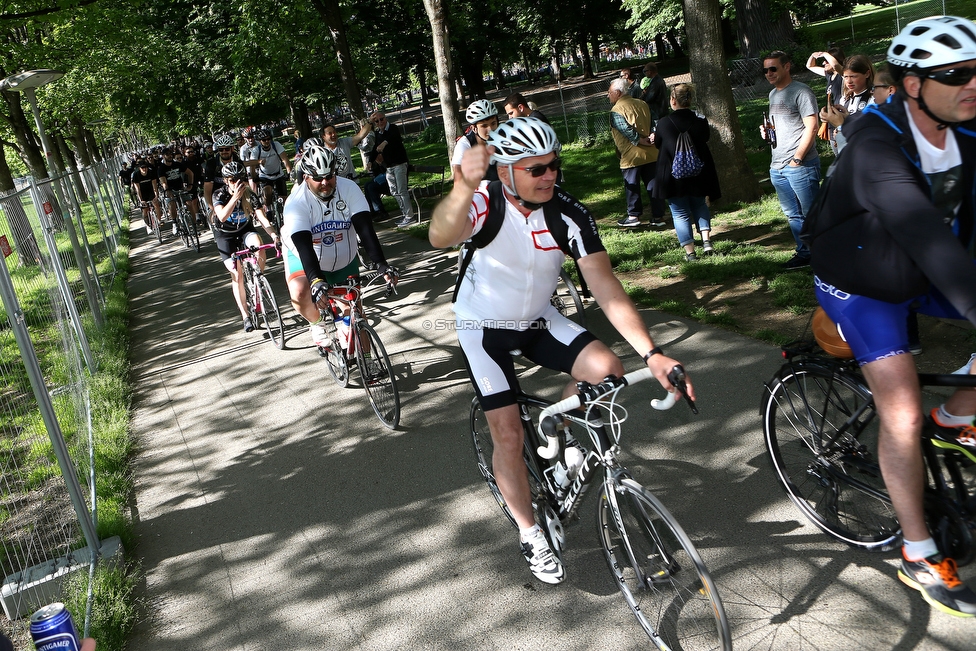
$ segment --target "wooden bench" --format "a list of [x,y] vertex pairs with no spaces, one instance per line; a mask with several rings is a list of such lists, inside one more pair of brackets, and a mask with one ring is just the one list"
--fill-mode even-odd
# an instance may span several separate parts
[[446,175],[447,167],[440,165],[412,165],[409,169],[409,173],[440,175],[439,179],[435,179],[424,185],[410,187],[409,193],[414,203],[418,223],[422,222],[421,213],[421,199],[439,198],[443,196],[446,182]]

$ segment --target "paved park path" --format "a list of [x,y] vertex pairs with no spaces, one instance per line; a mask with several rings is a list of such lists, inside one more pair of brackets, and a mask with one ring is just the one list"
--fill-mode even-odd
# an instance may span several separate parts
[[[596,540],[594,499],[590,496],[569,536],[566,583],[550,588],[533,580],[517,550],[514,533],[489,494],[475,467],[466,427],[471,392],[451,330],[437,328],[438,319],[449,321],[456,255],[430,250],[426,242],[379,227],[389,257],[405,271],[398,298],[366,297],[397,372],[403,403],[401,427],[395,432],[380,427],[358,385],[339,390],[312,347],[304,323],[288,308],[287,348],[279,352],[260,331],[245,335],[209,233],[202,254],[187,252],[171,239],[157,246],[134,219],[132,234],[132,318],[136,498],[134,507],[146,613],[130,648],[140,651],[500,650],[521,649],[573,650],[649,648],[647,642],[612,582]],[[936,613],[895,578],[895,554],[866,554],[834,543],[805,522],[779,489],[764,453],[757,409],[763,386],[780,362],[777,349],[752,339],[652,311],[643,312],[657,343],[686,364],[697,386],[702,414],[694,418],[681,404],[666,414],[651,411],[643,384],[624,400],[632,418],[624,427],[625,460],[637,477],[663,500],[695,539],[726,603],[738,650],[969,649],[975,645],[976,623]],[[587,308],[593,329],[635,369],[641,362],[608,328],[598,309]],[[556,395],[561,383],[549,374],[528,368],[523,377],[528,389]],[[283,306],[286,295],[280,262],[271,265],[272,283]]]

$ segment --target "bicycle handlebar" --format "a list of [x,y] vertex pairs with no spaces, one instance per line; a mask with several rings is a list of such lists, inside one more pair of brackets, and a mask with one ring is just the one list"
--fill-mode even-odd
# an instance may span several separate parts
[[[554,415],[579,408],[585,403],[592,402],[614,390],[653,378],[653,373],[647,366],[618,378],[611,375],[595,386],[582,381],[577,384],[578,392],[545,408],[539,415],[539,433],[547,440],[547,445],[538,447],[537,452],[543,459],[554,459],[559,452],[559,444],[552,421]],[[684,397],[695,415],[698,411],[694,401],[687,395],[685,384],[685,373],[682,365],[676,365],[668,374],[669,381],[676,388],[661,399],[654,399],[650,402],[655,409],[662,410],[670,409],[678,400],[678,393]]]
[[262,250],[274,248],[278,254],[274,257],[277,257],[281,255],[280,243],[271,243],[267,244],[264,244],[260,246],[251,246],[245,249],[243,249],[232,254],[232,259],[237,260],[248,257],[257,253]]

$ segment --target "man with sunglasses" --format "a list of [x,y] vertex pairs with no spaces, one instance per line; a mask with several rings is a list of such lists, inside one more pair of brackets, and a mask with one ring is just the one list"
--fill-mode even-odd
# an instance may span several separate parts
[[[820,182],[820,161],[816,145],[816,136],[819,124],[816,95],[810,87],[792,79],[790,56],[781,51],[774,51],[764,58],[763,71],[767,80],[773,87],[769,95],[769,116],[776,133],[776,146],[771,149],[770,178],[796,243],[794,256],[783,266],[788,270],[809,266],[810,254],[808,245],[799,237],[805,218],[819,190]],[[766,140],[766,129],[760,125],[760,135]]]
[[[804,235],[809,235],[818,301],[846,338],[871,390],[879,417],[878,450],[882,474],[904,537],[899,578],[939,611],[962,617],[976,617],[976,594],[959,579],[955,561],[939,549],[928,528],[924,511],[925,473],[920,442],[924,418],[915,362],[910,352],[906,321],[911,310],[944,318],[965,319],[976,326],[976,270],[971,255],[974,238],[974,188],[976,184],[976,133],[962,125],[976,119],[976,24],[964,18],[942,16],[913,21],[893,40],[886,54],[898,92],[884,104],[870,106],[843,128],[847,142],[829,175],[822,201]],[[962,388],[929,414],[935,436],[933,445],[966,455],[976,463],[976,389]]]
[[[672,390],[666,374],[678,363],[656,347],[641,316],[615,276],[592,215],[580,202],[556,187],[560,146],[552,127],[538,119],[517,117],[499,126],[488,138],[488,147],[474,147],[465,152],[459,171],[461,179],[433,212],[428,236],[433,247],[449,248],[471,239],[476,247],[463,266],[454,304],[457,335],[472,383],[489,424],[494,445],[493,468],[498,485],[518,525],[521,551],[535,578],[552,585],[563,581],[566,572],[534,517],[526,467],[522,459],[523,433],[515,396],[517,380],[511,351],[517,349],[532,362],[573,375],[565,395],[572,394],[577,379],[600,383],[608,374],[623,375],[623,364],[611,350],[583,328],[560,314],[550,301],[568,250],[577,261],[582,274],[610,322],[644,360],[664,387]],[[482,181],[490,162],[496,163],[499,181]],[[480,241],[482,232],[495,231],[489,242]],[[572,478],[580,467],[569,468]]]
[[398,126],[389,122],[383,112],[377,111],[370,116],[370,121],[374,127],[376,139],[371,158],[387,169],[386,176],[391,192],[396,199],[402,215],[396,226],[403,227],[412,225],[412,206],[408,192],[408,157]]
[[320,145],[306,145],[299,167],[304,180],[294,188],[285,205],[282,239],[285,244],[284,263],[290,297],[295,310],[308,320],[313,343],[320,348],[328,344],[328,340],[320,311],[328,306],[327,293],[330,285],[343,284],[350,276],[359,277],[358,245],[361,241],[367,255],[387,281],[396,284],[396,273],[388,263],[375,232],[366,198],[356,182],[337,175],[339,161],[332,151]]

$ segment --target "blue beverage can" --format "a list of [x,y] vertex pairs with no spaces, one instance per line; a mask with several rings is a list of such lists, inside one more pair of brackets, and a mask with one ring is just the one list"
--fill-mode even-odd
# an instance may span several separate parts
[[34,642],[36,651],[80,651],[79,639],[71,615],[62,603],[54,603],[43,607],[34,613],[30,619],[30,632]]

